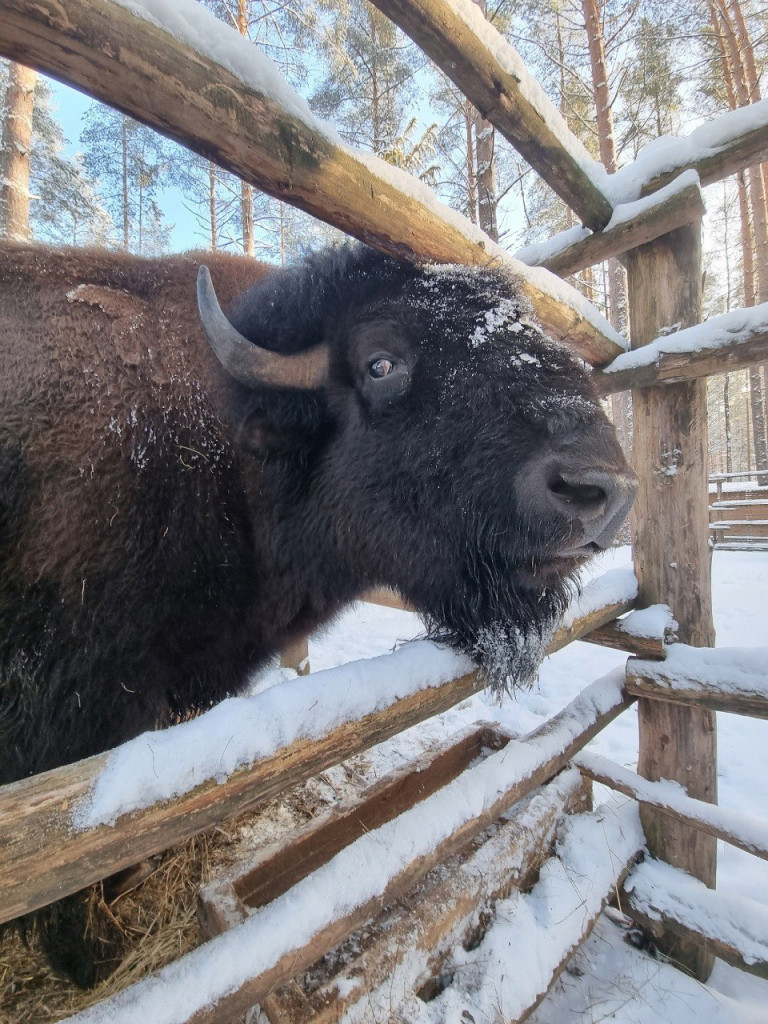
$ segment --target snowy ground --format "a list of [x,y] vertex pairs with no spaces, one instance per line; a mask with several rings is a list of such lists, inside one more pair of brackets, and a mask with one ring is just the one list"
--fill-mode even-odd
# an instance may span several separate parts
[[[536,1024],[597,1024],[600,1020],[624,1024],[648,1024],[668,1021],[675,1024],[754,1024],[768,1021],[768,984],[718,962],[710,982],[704,986],[623,943],[620,928],[603,916],[593,935],[531,1019]],[[530,731],[561,708],[586,685],[624,662],[620,653],[577,642],[547,660],[532,691],[499,705],[483,695],[467,701],[439,720],[421,726],[373,753],[385,763],[410,755],[427,740],[452,731],[478,718],[496,718],[509,730],[519,734]],[[718,646],[764,646],[768,641],[768,555],[761,553],[715,552],[713,565],[714,603]],[[765,815],[768,760],[764,722],[720,713],[718,723],[720,804],[747,813]],[[360,604],[309,645],[313,671],[388,652],[399,642],[419,635],[420,621],[414,614]],[[768,863],[719,842],[718,889],[768,903]],[[589,748],[631,768],[637,761],[636,713],[629,711],[598,736]],[[629,549],[619,549],[608,554],[592,568],[594,574],[631,564]]]

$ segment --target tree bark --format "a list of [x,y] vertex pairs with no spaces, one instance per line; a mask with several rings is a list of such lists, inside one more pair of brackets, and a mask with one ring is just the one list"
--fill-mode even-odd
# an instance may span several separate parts
[[[253,188],[247,181],[241,181],[241,211],[242,233],[242,245],[244,254],[253,258],[255,252],[254,237],[253,204]],[[248,0],[238,0],[237,21],[237,28],[240,35],[244,37],[248,37]]]
[[[615,138],[609,90],[603,31],[600,19],[597,0],[581,0],[588,42],[599,143],[600,158],[608,173],[613,174],[617,169]],[[622,334],[626,334],[627,318],[625,273],[619,258],[613,257],[607,261],[609,318],[612,326]],[[628,455],[631,451],[631,410],[629,393],[623,392],[611,396],[612,417],[622,447]]]
[[130,243],[130,224],[129,201],[128,172],[128,154],[127,131],[127,122],[124,115],[121,124],[121,144],[122,166],[122,202],[123,224],[123,249],[128,251]]
[[[710,9],[711,19],[716,32],[730,106],[746,106],[760,99],[760,91],[752,44],[738,0],[729,0],[730,10],[725,0],[713,0],[715,11],[711,2]],[[753,271],[755,275],[756,294],[745,304],[750,305],[768,300],[768,207],[762,166],[758,165],[746,171],[752,218],[752,244],[754,248]],[[748,372],[754,455],[757,469],[761,472],[758,483],[768,487],[768,434],[764,404],[763,375],[759,367],[751,367]],[[745,299],[747,291],[745,262]]]
[[216,184],[216,168],[212,161],[208,161],[209,179],[209,203],[210,225],[210,246],[212,250],[216,250],[218,246],[217,233]]
[[25,242],[30,240],[30,153],[32,134],[32,119],[34,107],[34,95],[37,78],[37,72],[15,62],[10,64],[8,85],[5,100],[6,113],[3,121],[2,134],[2,150],[0,154],[0,229],[5,237],[15,241]]
[[[495,138],[493,125],[476,110],[474,124],[477,177],[477,203],[480,228],[498,243],[497,202],[495,183],[494,158]],[[484,15],[486,15],[486,0],[473,0]]]

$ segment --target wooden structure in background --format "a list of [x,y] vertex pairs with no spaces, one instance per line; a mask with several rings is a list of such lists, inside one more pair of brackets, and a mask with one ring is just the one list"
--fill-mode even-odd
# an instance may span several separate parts
[[[260,188],[399,258],[475,264],[509,259],[474,228],[384,164],[346,149],[294,104],[286,110],[278,99],[113,0],[41,0],[0,0],[0,53],[79,88],[150,125]],[[562,274],[623,253],[629,271],[632,346],[645,346],[672,324],[695,324],[700,317],[700,189],[689,182],[610,227],[614,207],[596,172],[557,114],[523,88],[526,71],[500,38],[491,49],[472,0],[375,0],[377,5],[405,28],[584,220],[593,233],[545,262]],[[573,796],[552,796],[560,773],[592,736],[638,697],[641,723],[639,777],[583,754],[576,762],[581,772],[639,800],[650,853],[704,882],[709,917],[717,921],[721,897],[710,889],[715,883],[715,836],[766,857],[766,827],[716,809],[716,739],[714,706],[765,716],[768,698],[761,682],[742,698],[715,684],[667,688],[650,661],[630,661],[625,691],[589,717],[580,698],[525,740],[549,750],[484,813],[457,826],[431,858],[399,868],[386,883],[390,898],[402,892],[443,856],[458,855],[489,821],[536,788],[563,811]],[[234,773],[222,786],[206,782],[182,797],[121,817],[116,824],[75,832],[69,827],[72,802],[87,792],[104,763],[106,754],[0,789],[0,921],[15,917],[136,862],[464,699],[480,687],[474,674],[421,692],[313,742],[297,742],[271,758]],[[641,481],[633,547],[642,604],[665,603],[675,616],[681,641],[701,648],[714,644],[710,596],[704,387],[707,374],[765,361],[766,334],[760,333],[715,352],[660,355],[653,365],[595,375],[603,391],[633,388],[636,469]],[[543,325],[596,367],[604,367],[621,351],[616,337],[589,305],[541,271],[510,261]],[[327,922],[299,954],[280,958],[187,1016],[188,1021],[224,1021],[256,999],[272,999],[276,1022],[282,1012],[274,989],[349,933],[373,906],[344,920]],[[666,904],[658,922],[640,897],[651,860],[637,869],[628,910],[653,929],[658,944],[698,977],[707,977],[713,950],[752,970],[734,938],[726,949]],[[695,170],[706,184],[768,157],[768,122],[743,132],[728,114],[720,122],[721,145],[645,181],[639,193],[650,196],[684,170]],[[612,621],[628,607],[623,604],[595,610],[556,636],[553,650],[591,631],[590,639],[650,659],[666,655],[664,636],[641,641]],[[353,812],[340,811],[333,822],[320,822],[282,853],[288,885],[302,874],[291,859],[302,843],[318,844],[317,861],[337,850]],[[450,786],[476,736],[434,755],[430,785]],[[236,883],[228,919],[222,894],[207,907],[210,933],[238,924]],[[439,887],[426,908],[437,950],[452,931],[434,907],[454,904]],[[657,779],[678,779],[687,793],[672,803]],[[637,850],[625,850],[610,885],[619,885]],[[496,878],[489,892],[475,892],[471,899],[491,905],[505,882]],[[375,821],[381,792],[363,796]],[[554,978],[571,950],[563,948],[551,967]],[[602,904],[602,896],[583,925],[586,935]],[[305,653],[293,650],[285,659],[298,665]],[[405,795],[393,811],[408,814]],[[112,1020],[123,1018],[118,995]],[[542,994],[517,1019],[524,1020]]]

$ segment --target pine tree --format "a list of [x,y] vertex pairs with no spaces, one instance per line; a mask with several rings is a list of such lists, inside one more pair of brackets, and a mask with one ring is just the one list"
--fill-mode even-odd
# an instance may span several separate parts
[[80,140],[84,150],[84,165],[89,174],[98,179],[99,191],[116,223],[120,225],[122,248],[142,254],[155,254],[167,250],[171,228],[165,222],[156,197],[169,178],[169,148],[165,140],[148,128],[112,109],[94,102],[83,115],[85,124]]
[[20,64],[12,63],[9,68],[4,103],[2,130],[2,146],[0,153],[0,231],[9,238],[18,241],[28,241],[30,237],[30,162],[33,114],[37,76],[36,72]]

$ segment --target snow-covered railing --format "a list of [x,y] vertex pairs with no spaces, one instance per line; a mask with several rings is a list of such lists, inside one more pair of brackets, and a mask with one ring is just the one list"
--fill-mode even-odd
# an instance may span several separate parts
[[[464,956],[481,957],[491,940],[497,910],[505,916],[510,889],[529,890],[540,876],[543,856],[552,848],[564,815],[584,812],[589,804],[585,781],[575,771],[567,769],[508,812],[480,844],[473,843],[423,879],[342,946],[348,955],[335,958],[321,974],[312,970],[310,992],[305,988],[301,974],[294,982],[276,989],[258,1003],[272,1024],[312,1024],[320,1018],[324,1024],[341,1024],[342,1020],[371,1018],[390,1021],[394,993],[400,1008],[416,1024],[429,1007],[433,1013],[456,991],[440,995]],[[562,926],[550,944],[551,952],[559,951],[581,921],[578,908],[574,922],[570,904],[561,918]],[[538,961],[538,985],[545,986],[551,979],[550,963]],[[291,843],[288,837],[284,851],[290,855]]]
[[541,266],[562,277],[566,277],[653,240],[683,225],[701,218],[705,211],[698,177],[694,171],[686,171],[667,186],[650,196],[616,207],[610,220],[602,230],[593,232],[582,226],[568,229],[541,243],[534,243],[515,253],[518,259],[530,266]]
[[763,859],[768,859],[768,820],[726,809],[719,806],[689,797],[678,783],[667,781],[652,782],[602,756],[589,752],[581,752],[572,762],[587,777],[635,799],[641,803],[655,807],[669,816]]
[[713,891],[687,873],[668,864],[649,858],[635,868],[625,884],[627,899],[624,903],[629,913],[654,935],[668,930],[688,941],[704,947],[729,964],[768,979],[768,909],[757,901]]
[[607,178],[605,170],[588,152],[582,143],[569,129],[560,113],[527,69],[516,50],[488,21],[473,0],[371,0],[377,7],[409,35],[516,149],[589,228],[600,229],[611,219],[612,206],[602,187]]
[[748,167],[768,159],[768,98],[750,105],[729,111],[705,123],[685,137],[662,136],[647,143],[640,151],[635,161],[609,177],[608,193],[616,203],[625,203],[651,193],[666,185],[686,169],[696,170],[703,186],[709,185]]
[[439,202],[427,186],[381,159],[350,149],[332,128],[318,119],[257,48],[193,0],[69,0],[63,19],[59,0],[41,0],[32,6],[23,0],[0,0],[0,54],[48,73],[142,121],[265,191],[368,243],[402,258],[474,265],[493,263],[505,265],[518,276],[521,288],[545,329],[595,365],[604,365],[627,347],[622,338],[581,294],[541,268],[529,269],[495,244],[469,220]]
[[[148,733],[112,751],[0,788],[0,921],[12,919],[62,897],[182,841],[399,732],[457,704],[483,687],[467,660],[423,640],[390,654],[289,681],[255,696],[226,701],[199,718],[156,733]],[[586,587],[548,649],[558,649],[632,608],[638,584],[632,574],[615,570]]]
[[768,302],[757,306],[733,310],[702,323],[658,338],[650,344],[620,355],[610,364],[594,374],[595,383],[602,394],[661,384],[677,383],[741,369],[768,361]]
[[[246,1011],[271,989],[307,967],[405,891],[433,867],[443,862],[519,801],[560,772],[584,745],[629,705],[623,690],[623,672],[618,670],[587,687],[557,715],[526,736],[473,763],[455,779],[390,822],[360,836],[321,867],[234,928],[134,986],[71,1019],[78,1024],[148,1020],[170,1024],[219,1022]],[[596,853],[580,836],[575,847],[601,881],[589,901],[577,900],[587,911],[571,941],[576,944],[643,843],[641,831],[630,824],[606,846],[604,861],[610,868],[610,878],[595,870]]]
[[630,659],[627,666],[627,691],[635,696],[679,704],[703,707],[761,718],[768,718],[768,648],[694,648],[679,643],[668,648],[666,661],[660,662]]

